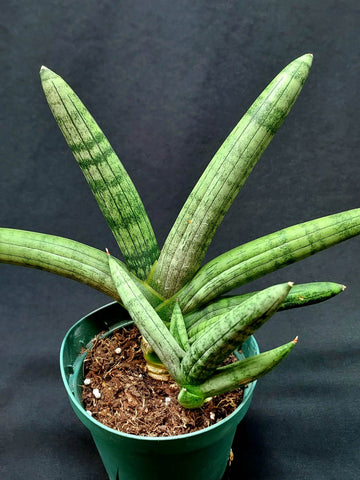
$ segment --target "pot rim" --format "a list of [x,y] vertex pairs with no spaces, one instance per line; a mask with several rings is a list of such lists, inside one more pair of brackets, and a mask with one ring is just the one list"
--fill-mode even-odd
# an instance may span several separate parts
[[[87,314],[70,327],[65,336],[62,342],[60,350],[60,367],[63,383],[71,401],[88,420],[96,426],[112,434],[130,439],[134,439],[146,442],[150,441],[155,442],[174,441],[186,438],[195,437],[217,428],[230,420],[239,414],[241,410],[248,408],[248,404],[251,400],[253,392],[256,386],[257,380],[250,383],[244,390],[244,396],[241,403],[232,413],[215,424],[197,431],[185,434],[180,434],[175,436],[157,437],[146,436],[130,434],[125,432],[119,431],[109,427],[100,422],[87,413],[83,405],[79,401],[69,385],[68,377],[64,363],[64,352],[67,341],[73,330],[77,328],[79,324],[85,321],[90,316],[105,308],[119,302],[111,302],[93,310]],[[258,345],[254,336],[250,336],[258,354],[260,353]]]

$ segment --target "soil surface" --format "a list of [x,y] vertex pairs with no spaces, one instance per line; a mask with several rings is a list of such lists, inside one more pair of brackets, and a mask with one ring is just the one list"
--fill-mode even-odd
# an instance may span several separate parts
[[241,402],[243,397],[243,389],[239,389],[233,392],[215,397],[206,403],[200,408],[192,410],[184,409],[177,401],[179,389],[176,383],[156,380],[148,376],[140,345],[141,337],[136,327],[132,326],[115,332],[110,337],[102,338],[100,334],[96,339],[84,362],[84,371],[83,400],[85,408],[94,418],[109,427],[127,433],[144,436],[158,437],[179,435],[196,431],[214,424],[234,411]]

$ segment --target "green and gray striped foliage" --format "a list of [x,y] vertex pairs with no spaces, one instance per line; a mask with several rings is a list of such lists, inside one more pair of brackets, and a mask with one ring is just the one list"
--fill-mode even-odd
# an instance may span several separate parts
[[[17,265],[26,266],[48,271],[65,277],[73,279],[90,286],[111,297],[115,300],[121,302],[110,273],[106,253],[88,245],[67,238],[34,232],[7,228],[0,228],[0,262]],[[138,286],[153,305],[159,304],[162,300],[156,292],[137,277],[133,276]]]
[[277,310],[288,294],[293,284],[287,283],[268,288],[257,293],[236,307],[223,314],[217,323],[205,330],[203,334],[193,343],[184,356],[182,363],[182,370],[187,381],[191,384],[198,384],[209,378],[216,369],[231,353],[236,347],[240,345],[269,319]]
[[180,381],[181,379],[180,358],[182,358],[185,352],[176,341],[149,302],[132,279],[125,266],[109,255],[109,265],[112,277],[125,307],[135,322],[141,333],[152,346],[158,356],[175,380]]
[[[283,267],[300,260],[355,236],[360,233],[360,208],[347,211],[320,218],[289,227],[257,239],[235,248],[217,257],[202,267],[199,272],[175,295],[184,314],[191,312],[223,294]],[[166,318],[172,310],[175,300],[175,296],[158,305],[158,311],[161,316]]]
[[175,304],[169,330],[146,298],[138,288],[125,266],[109,255],[109,264],[114,283],[123,302],[141,333],[153,347],[156,353],[180,388],[179,401],[185,408],[199,408],[209,395],[215,395],[235,389],[260,377],[272,369],[283,359],[293,346],[291,342],[283,346],[258,355],[253,358],[235,362],[231,369],[224,369],[220,365],[231,353],[239,345],[272,316],[284,301],[293,285],[289,283],[274,286],[256,293],[236,307],[222,315],[217,325],[209,328],[193,345],[189,345],[185,324],[178,303]]
[[142,281],[146,278],[153,263],[160,254],[153,230],[141,200],[131,180],[107,139],[91,115],[78,97],[62,78],[46,67],[41,67],[40,74],[44,92],[51,110],[87,181],[118,243],[127,265]]
[[188,333],[186,327],[185,321],[183,316],[178,302],[176,302],[173,311],[171,318],[170,327],[170,332],[174,337],[181,347],[186,351],[190,348]]
[[360,208],[347,211],[295,225],[257,239],[228,251],[206,264],[184,287],[177,295],[180,304],[184,312],[189,312],[200,305],[206,303],[227,292],[265,275],[330,247],[359,234],[360,230]]
[[215,155],[191,193],[174,224],[166,240],[158,261],[155,266],[151,275],[151,285],[165,297],[170,297],[191,279],[200,266],[209,245],[219,225],[254,166],[289,112],[300,92],[309,72],[312,62],[312,55],[307,54],[293,61],[271,82],[249,109]]
[[[278,311],[301,307],[321,302],[333,297],[346,289],[344,285],[331,282],[314,282],[305,284],[298,284],[293,287],[284,301],[280,306]],[[220,297],[216,300],[210,303],[203,308],[190,313],[184,316],[186,327],[190,332],[198,326],[203,324],[222,314],[240,304],[258,292],[250,292],[242,295],[226,296]]]
[[297,338],[287,343],[269,351],[264,352],[258,355],[241,360],[217,369],[216,373],[199,385],[186,385],[181,388],[178,398],[179,402],[186,408],[196,408],[201,406],[208,398],[231,391],[235,385],[238,387],[245,386],[254,380],[263,376],[269,372],[279,364],[290,352],[297,342]]
[[62,78],[44,66],[40,72],[43,88],[51,110],[85,177],[103,214],[119,246],[124,262],[97,249],[70,239],[34,232],[0,227],[0,262],[43,269],[82,282],[122,303],[138,327],[144,339],[143,352],[150,371],[170,374],[180,387],[179,402],[186,408],[199,408],[207,398],[245,385],[272,370],[294,347],[296,339],[270,351],[221,367],[224,360],[277,311],[318,303],[336,295],[344,289],[342,285],[331,282],[317,282],[294,285],[285,283],[242,295],[223,296],[233,289],[339,243],[360,233],[360,208],[346,211],[291,226],[239,246],[202,265],[205,253],[218,227],[237,194],[296,100],[307,78],[312,62],[312,55],[308,54],[296,59],[283,69],[259,96],[230,134],[213,158],[190,194],[160,251],[144,206],[129,176],[100,128],[78,97]]
[[[210,327],[216,323],[222,316],[255,295],[258,292],[251,292],[245,294],[225,297],[221,297],[203,308],[186,315],[184,319],[188,334],[189,342],[192,343]],[[286,310],[322,302],[340,293],[345,289],[344,285],[331,282],[315,282],[311,283],[295,285],[290,291],[284,300],[279,306],[278,311]]]

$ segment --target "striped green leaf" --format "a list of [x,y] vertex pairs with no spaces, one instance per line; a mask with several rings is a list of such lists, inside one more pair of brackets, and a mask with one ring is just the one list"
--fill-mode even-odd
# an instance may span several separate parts
[[[117,301],[121,301],[120,297],[111,277],[106,253],[88,245],[65,238],[36,232],[5,228],[0,228],[0,262],[36,268],[60,275],[83,283],[111,297]],[[140,289],[154,307],[163,301],[148,285],[133,277]]]
[[[358,208],[313,220],[289,227],[257,239],[229,251],[219,256],[202,267],[197,274],[177,295],[183,313],[187,313],[192,311],[222,294],[262,276],[300,260],[355,236],[360,233],[360,209]],[[165,302],[159,309],[167,310],[169,302]]]
[[337,295],[346,289],[345,285],[332,282],[313,282],[311,283],[301,284],[295,285],[279,308],[279,311],[306,306],[323,302]]
[[273,286],[259,292],[238,306],[223,315],[220,321],[211,327],[198,339],[190,346],[183,359],[182,364],[182,369],[187,383],[192,384],[199,384],[209,377],[216,369],[230,354],[234,349],[245,341],[253,332],[259,328],[272,316],[289,293],[292,283],[287,283]]
[[[222,318],[222,315],[217,315],[196,325],[190,329],[188,335],[189,339],[189,343],[190,345],[196,341],[199,338],[213,325]],[[230,309],[227,310],[230,311]]]
[[184,352],[145,297],[141,292],[125,267],[113,257],[109,255],[109,265],[112,277],[123,303],[141,333],[152,347],[159,358],[175,381],[181,382],[182,376],[179,358],[183,356]]
[[247,385],[268,373],[280,363],[290,352],[297,342],[297,337],[293,341],[276,348],[217,369],[214,375],[200,385],[187,385],[182,387],[178,396],[179,403],[186,408],[192,409],[201,407],[206,400],[208,398],[228,392]]
[[227,392],[246,385],[270,372],[274,368],[286,357],[297,343],[297,337],[294,340],[276,348],[220,368],[217,370],[215,375],[200,385],[200,389],[205,397],[209,397]]
[[189,347],[189,341],[187,332],[183,316],[180,308],[178,302],[176,302],[173,311],[170,324],[170,332],[181,347],[185,351],[187,351]]
[[7,228],[0,228],[0,262],[31,267],[46,271],[79,281],[94,288],[118,301],[120,298],[111,276],[106,253],[90,246],[65,238],[41,233]]
[[145,280],[153,263],[158,257],[159,251],[154,233],[144,207],[136,189],[123,166],[102,131],[81,101],[61,77],[45,67],[42,67],[40,73],[43,88],[51,110],[87,181],[103,214],[107,221],[121,250],[127,265],[140,279]]
[[[224,314],[245,301],[258,292],[252,292],[244,294],[226,297],[222,297],[200,310],[187,314],[184,318],[188,331],[188,335],[192,342],[210,326],[214,323]],[[287,310],[293,308],[301,307],[325,301],[342,292],[346,286],[332,282],[312,282],[314,283],[298,284],[294,285],[288,295],[280,306],[278,311]]]
[[254,103],[231,133],[212,160],[189,196],[166,240],[158,261],[149,279],[154,288],[168,298],[181,288],[194,274],[200,266],[209,245],[219,225],[257,161],[282,123],[297,98],[308,75],[312,60],[312,54],[307,54],[293,61],[271,82]]

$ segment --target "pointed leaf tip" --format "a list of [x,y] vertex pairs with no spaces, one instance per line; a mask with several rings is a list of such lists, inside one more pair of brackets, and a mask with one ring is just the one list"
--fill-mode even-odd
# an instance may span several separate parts
[[134,185],[122,164],[99,126],[76,94],[66,82],[56,73],[47,68],[41,68],[40,73],[41,83],[50,108],[88,183],[102,212],[106,219],[124,256],[125,262],[133,273],[142,280],[146,279],[152,266],[159,254],[159,248],[151,225],[144,206]]
[[296,345],[298,341],[298,336],[296,336],[292,342]]
[[150,279],[151,284],[159,293],[167,298],[179,290],[191,280],[199,269],[208,247],[219,225],[254,166],[289,112],[301,90],[310,70],[312,56],[305,54],[289,63],[270,83],[255,101],[232,131],[211,161],[191,192],[168,235]]
[[307,53],[301,56],[294,60],[296,61],[301,60],[307,64],[308,64],[309,68],[312,66],[313,58],[313,54],[311,53]]
[[105,250],[108,256],[110,256],[110,253],[108,249],[106,247]]
[[42,65],[39,72],[40,78],[42,83],[51,78],[59,77],[58,76],[58,75],[46,66]]
[[342,291],[344,291],[347,287],[344,285],[342,285]]

